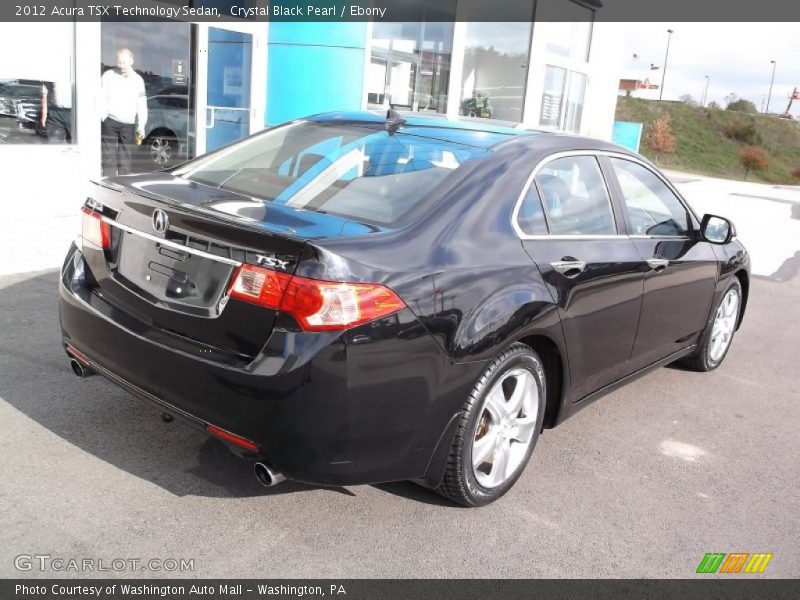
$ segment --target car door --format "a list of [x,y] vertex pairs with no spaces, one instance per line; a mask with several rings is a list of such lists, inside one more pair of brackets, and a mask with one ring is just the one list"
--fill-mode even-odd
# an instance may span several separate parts
[[631,157],[609,155],[605,157],[611,174],[612,188],[619,196],[630,237],[645,264],[644,291],[639,325],[631,357],[631,366],[641,368],[668,356],[692,344],[705,327],[713,300],[718,268],[716,257],[709,243],[705,242],[699,232],[699,224],[681,198],[661,175],[644,163]]
[[624,376],[633,346],[640,309],[643,284],[642,261],[633,243],[623,231],[621,211],[613,203],[596,154],[586,152],[555,155],[542,163],[534,170],[518,202],[514,216],[514,225],[525,249],[536,264],[558,307],[567,348],[572,402]]

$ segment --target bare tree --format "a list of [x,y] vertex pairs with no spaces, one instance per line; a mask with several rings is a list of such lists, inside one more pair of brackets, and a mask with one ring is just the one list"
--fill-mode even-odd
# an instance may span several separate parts
[[762,171],[767,169],[769,164],[769,159],[767,154],[762,148],[755,146],[751,146],[742,150],[739,156],[739,161],[745,172],[744,180],[747,180],[748,175],[751,170],[756,171]]
[[689,94],[685,94],[681,96],[680,96],[679,100],[683,103],[690,106],[698,106],[698,102]]
[[655,119],[646,137],[645,143],[656,153],[656,162],[662,153],[674,153],[676,145],[676,137],[670,126],[671,119],[669,115],[665,115]]

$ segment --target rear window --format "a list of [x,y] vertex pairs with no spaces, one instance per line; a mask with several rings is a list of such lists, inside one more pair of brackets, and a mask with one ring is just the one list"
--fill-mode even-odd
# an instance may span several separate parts
[[184,165],[173,174],[201,183],[293,208],[333,214],[357,221],[387,225],[399,220],[466,161],[486,156],[489,150],[401,132],[391,134],[383,129],[339,124],[301,121],[271,130]]

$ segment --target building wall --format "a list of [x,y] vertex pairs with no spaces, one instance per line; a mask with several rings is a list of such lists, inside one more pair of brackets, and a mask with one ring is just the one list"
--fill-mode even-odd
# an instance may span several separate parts
[[361,108],[364,85],[364,74],[367,39],[367,23],[318,23],[274,22],[269,27],[266,124],[273,125],[304,116],[335,110],[357,110]]

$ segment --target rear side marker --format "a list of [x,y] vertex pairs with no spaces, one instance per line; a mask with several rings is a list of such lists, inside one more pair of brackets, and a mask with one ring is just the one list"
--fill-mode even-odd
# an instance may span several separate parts
[[205,428],[209,434],[217,438],[234,444],[251,452],[257,452],[259,448],[257,444],[247,439],[229,432],[213,425],[207,424]]

